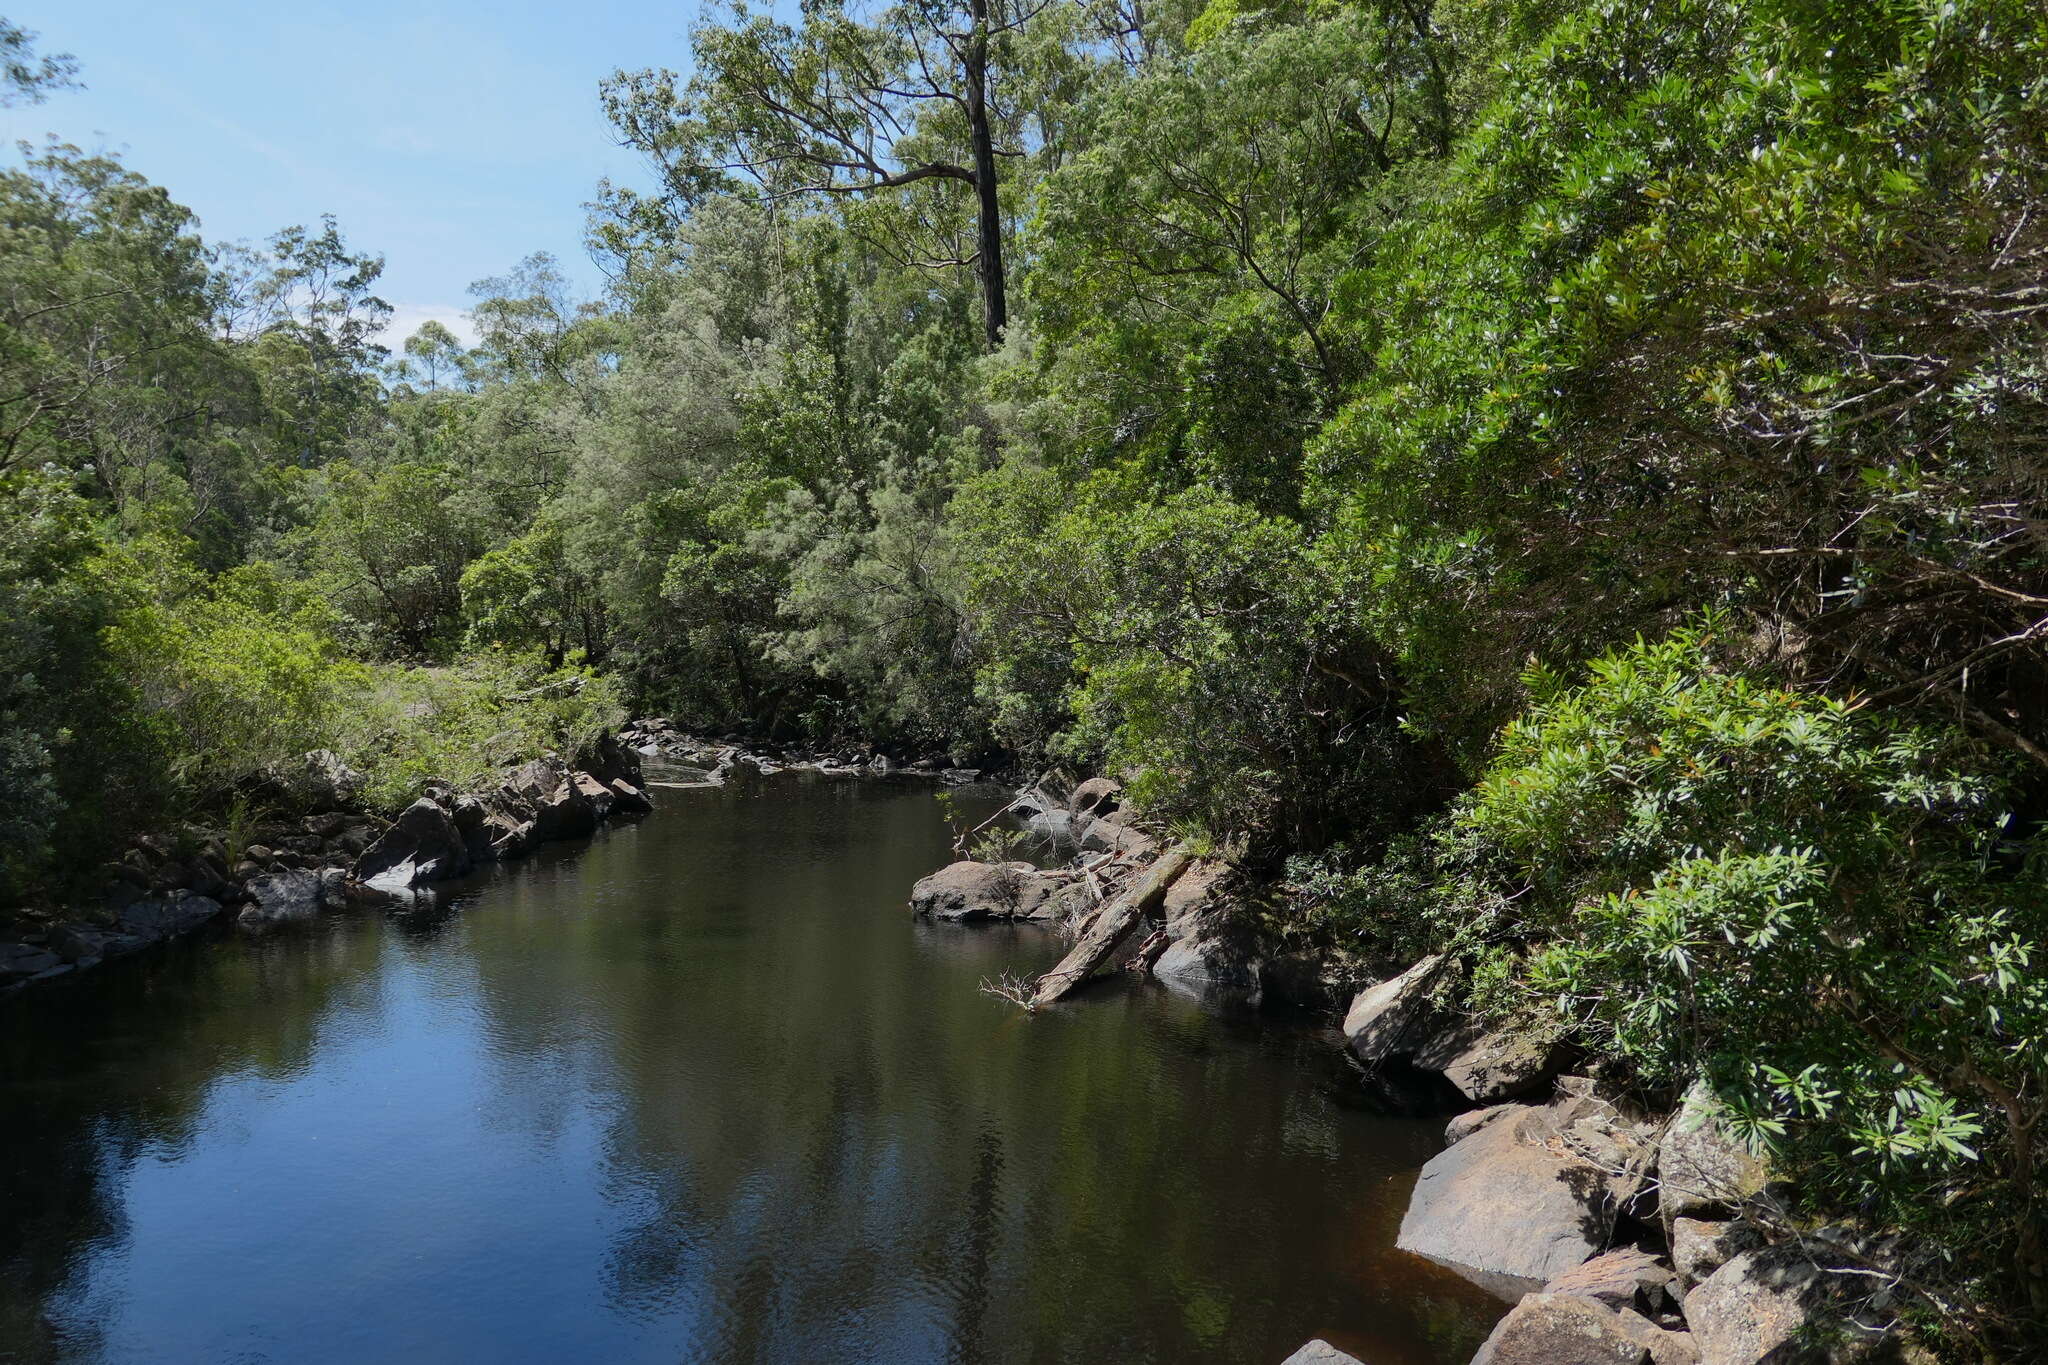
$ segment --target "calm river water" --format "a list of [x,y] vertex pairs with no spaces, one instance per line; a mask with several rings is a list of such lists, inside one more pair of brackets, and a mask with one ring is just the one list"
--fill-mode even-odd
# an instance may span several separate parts
[[1441,1124],[1375,1116],[1319,1034],[1180,998],[1151,983],[1111,983],[1036,1018],[979,992],[982,978],[1050,966],[1062,946],[1040,930],[919,925],[904,906],[912,881],[947,860],[949,835],[929,788],[782,777],[719,791],[669,792],[655,817],[464,883],[430,910],[340,915],[304,933],[191,943],[0,1003],[0,1361],[217,1362],[1276,1362],[1310,1336],[1325,1335],[1376,1365],[1451,1365],[1465,1360],[1502,1308],[1457,1278],[1391,1248],[1406,1193]]

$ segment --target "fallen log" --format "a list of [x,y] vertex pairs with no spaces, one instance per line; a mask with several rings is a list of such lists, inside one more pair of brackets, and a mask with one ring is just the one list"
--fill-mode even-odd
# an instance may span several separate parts
[[1041,977],[1028,1006],[1034,1009],[1063,999],[1112,956],[1129,935],[1142,923],[1147,913],[1161,904],[1167,890],[1193,860],[1184,848],[1177,846],[1159,859],[1137,883],[1099,911],[1091,927],[1054,969]]

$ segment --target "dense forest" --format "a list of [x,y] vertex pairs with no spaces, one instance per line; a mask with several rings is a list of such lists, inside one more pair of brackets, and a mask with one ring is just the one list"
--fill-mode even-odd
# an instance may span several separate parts
[[[588,236],[610,288],[581,300],[545,255],[474,285],[474,347],[434,323],[387,352],[378,260],[327,220],[252,246],[204,241],[174,195],[114,159],[52,142],[0,173],[0,877],[0,901],[60,897],[133,830],[246,801],[269,764],[324,747],[364,769],[385,805],[644,712],[693,728],[1121,775],[1149,817],[1216,842],[1267,885],[1266,932],[1386,956],[1447,951],[1475,1009],[1555,1012],[1639,1087],[1668,1096],[1703,1075],[1822,1217],[1865,1229],[1881,1301],[1963,1357],[1996,1357],[2048,1332],[2048,962],[2048,10],[2031,0],[1289,0],[923,0],[872,9],[805,0],[799,13],[734,9],[695,28],[688,72],[620,71],[600,92],[616,136],[647,159],[643,183],[599,187]],[[0,94],[16,103],[59,97],[76,70],[0,24]]]

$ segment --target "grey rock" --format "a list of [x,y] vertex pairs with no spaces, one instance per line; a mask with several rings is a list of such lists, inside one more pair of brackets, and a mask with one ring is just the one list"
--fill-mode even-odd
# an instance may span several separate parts
[[1429,994],[1444,960],[1438,955],[1429,955],[1399,975],[1363,990],[1351,1003],[1342,1026],[1348,1050],[1367,1066],[1381,1063],[1408,1050],[1429,1013]]
[[635,782],[624,778],[614,778],[608,784],[613,794],[613,810],[620,813],[643,814],[653,811],[652,800],[645,790]]
[[1495,1329],[1472,1360],[1471,1365],[1645,1365],[1650,1352],[1623,1324],[1618,1313],[1590,1300],[1574,1296],[1542,1293],[1525,1295]]
[[1156,840],[1113,817],[1103,817],[1090,820],[1080,829],[1079,842],[1082,849],[1093,852],[1105,852],[1132,857],[1141,857],[1156,851],[1159,846]]
[[223,908],[217,900],[187,892],[177,892],[166,896],[152,897],[137,901],[121,909],[117,916],[117,924],[121,932],[147,940],[158,940],[189,932],[220,914]]
[[245,929],[263,929],[285,923],[313,918],[322,906],[322,883],[318,874],[300,869],[291,869],[254,878],[248,885],[249,902],[238,915],[238,924]]
[[471,860],[463,838],[450,811],[426,796],[406,808],[378,840],[357,858],[353,874],[360,880],[382,886],[403,888],[463,875],[471,869]]
[[1569,1108],[1538,1109],[1525,1106],[1490,1122],[1433,1158],[1421,1172],[1401,1225],[1397,1246],[1458,1268],[1494,1292],[1507,1296],[1536,1288],[1588,1259],[1605,1245],[1612,1226],[1616,1200],[1609,1174],[1565,1149],[1558,1123],[1569,1116]]
[[1719,1118],[1719,1106],[1703,1084],[1696,1084],[1687,1094],[1665,1134],[1658,1156],[1661,1208],[1670,1217],[1734,1210],[1764,1192],[1771,1179],[1765,1164],[1736,1139]]
[[485,802],[472,795],[464,794],[454,798],[449,807],[449,815],[463,844],[464,850],[472,865],[493,861],[498,856],[493,844],[489,823],[490,811]]
[[584,837],[594,833],[600,821],[600,813],[590,796],[581,790],[572,773],[555,758],[544,758],[531,761],[515,770],[506,783],[507,790],[530,805],[530,842],[537,843]]
[[1703,1281],[1742,1252],[1755,1249],[1762,1244],[1761,1234],[1751,1225],[1733,1221],[1709,1221],[1677,1216],[1671,1220],[1669,1232],[1673,1265],[1677,1273],[1688,1286]]
[[1212,988],[1254,989],[1259,983],[1258,962],[1242,937],[1226,928],[1204,930],[1169,942],[1152,967],[1155,976],[1166,982],[1205,991]]
[[639,753],[630,745],[621,742],[620,738],[606,731],[576,755],[577,765],[607,788],[615,781],[623,780],[636,787],[640,785],[642,772]]
[[23,943],[0,943],[0,983],[9,983],[35,978],[62,964],[62,958],[44,947]]
[[229,890],[231,881],[228,871],[212,854],[200,853],[191,860],[187,868],[188,875],[187,884],[197,893],[217,900],[223,898]]
[[1636,1248],[1624,1248],[1599,1255],[1558,1275],[1544,1286],[1544,1294],[1565,1294],[1591,1299],[1613,1309],[1640,1307],[1661,1309],[1676,1279],[1675,1273],[1654,1255]]
[[1790,1358],[1795,1341],[1825,1305],[1828,1295],[1823,1275],[1809,1259],[1792,1250],[1763,1248],[1739,1254],[1685,1294],[1684,1312],[1703,1365],[1756,1365]]
[[1302,1346],[1283,1361],[1281,1365],[1367,1365],[1358,1358],[1335,1347],[1323,1339],[1314,1339]]
[[1417,1050],[1416,1064],[1441,1072],[1468,1099],[1482,1105],[1523,1098],[1545,1091],[1562,1069],[1568,1053],[1554,1026],[1533,1021],[1504,1028],[1453,1032],[1443,1042]]
[[364,784],[363,776],[351,768],[330,750],[315,750],[274,771],[272,776],[291,804],[301,809],[332,810],[350,806],[360,797]]
[[1080,783],[1068,797],[1068,811],[1078,814],[1106,815],[1120,807],[1122,790],[1121,783],[1105,777],[1094,777]]
[[1520,1112],[1523,1106],[1508,1104],[1503,1104],[1460,1114],[1451,1119],[1445,1127],[1445,1145],[1454,1145],[1495,1121]]
[[1000,864],[962,860],[922,879],[912,888],[911,903],[917,914],[947,921],[1030,918],[1036,916],[1063,884],[1023,862]]
[[608,784],[591,773],[579,771],[571,774],[571,782],[575,789],[593,808],[597,822],[601,823],[607,819],[616,801],[616,794]]

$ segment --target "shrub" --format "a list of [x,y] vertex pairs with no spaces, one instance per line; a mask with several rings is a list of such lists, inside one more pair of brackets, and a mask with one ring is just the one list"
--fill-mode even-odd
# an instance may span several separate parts
[[1632,1061],[1647,1081],[1672,1089],[1703,1073],[1734,1112],[1739,1129],[1820,1196],[1919,1232],[1956,1273],[2043,1284],[2041,1209],[2036,1200],[2034,1134],[2048,1107],[2048,978],[2037,959],[2048,924],[2048,889],[2039,839],[2028,843],[2010,811],[2010,772],[1950,727],[1791,690],[1717,667],[1711,624],[1600,658],[1582,687],[1532,676],[1536,704],[1507,730],[1497,759],[1458,816],[1458,834],[1473,854],[1522,881],[1515,928],[1542,945],[1527,967],[1526,988],[1570,1013],[1598,1045]]

